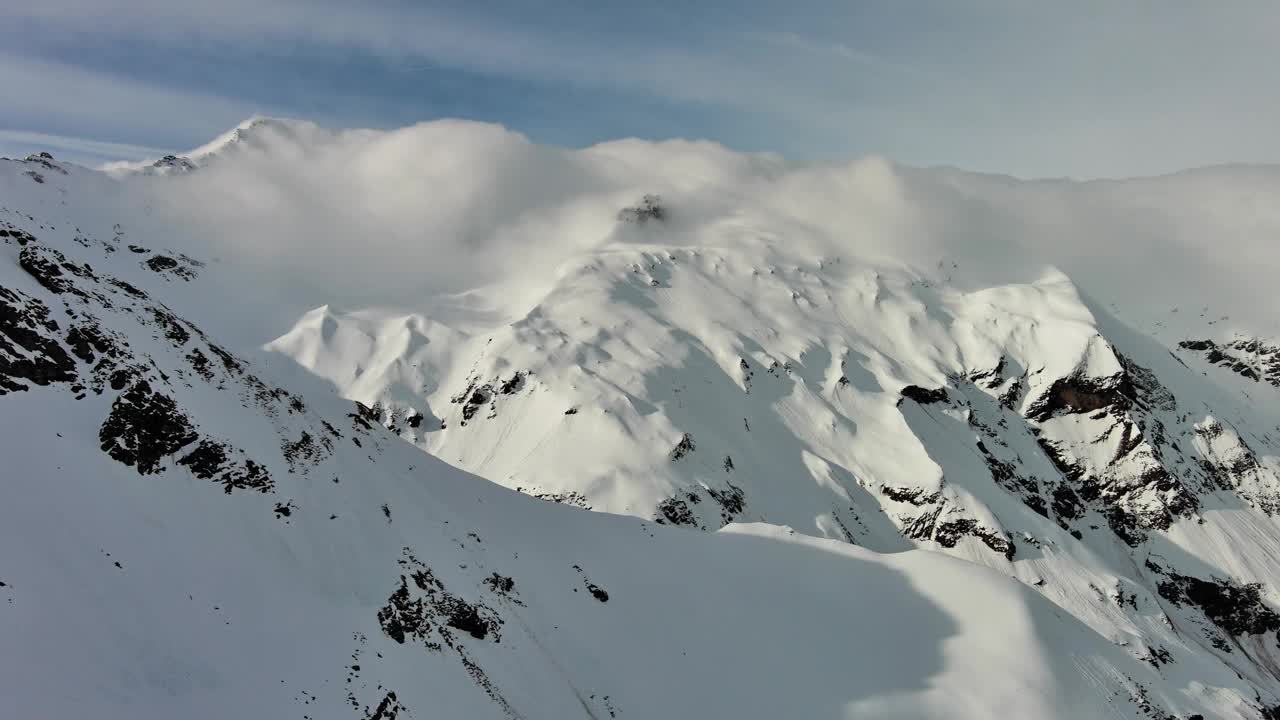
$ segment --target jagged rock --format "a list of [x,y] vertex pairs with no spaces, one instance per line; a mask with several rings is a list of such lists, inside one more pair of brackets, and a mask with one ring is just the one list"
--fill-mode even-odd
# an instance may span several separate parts
[[646,194],[641,199],[640,203],[634,207],[625,208],[618,213],[618,220],[623,223],[642,224],[651,221],[664,221],[667,216],[667,212],[659,196],[654,194]]
[[684,498],[678,497],[669,498],[658,504],[657,509],[658,514],[654,520],[660,524],[670,524],[680,526],[699,527],[698,519],[688,505],[700,503],[700,497],[693,493],[686,493]]
[[1207,362],[1229,370],[1247,379],[1280,387],[1280,346],[1272,344],[1253,338],[1242,338],[1220,344],[1207,340],[1187,340],[1179,343],[1179,348],[1203,353]]
[[49,308],[42,301],[16,290],[0,287],[0,395],[13,391],[29,390],[29,384],[44,386],[54,383],[69,383],[76,379],[75,362],[53,335],[58,331],[58,324],[50,318]]
[[941,497],[940,491],[926,494],[924,488],[899,488],[888,486],[882,486],[879,491],[895,502],[907,503],[918,506],[936,503]]
[[94,274],[86,267],[70,262],[60,251],[36,245],[26,245],[19,254],[19,263],[22,268],[44,287],[55,294],[72,294],[88,300],[88,294],[77,287],[72,277],[80,277],[96,282]]
[[399,700],[395,692],[391,691],[387,691],[372,713],[365,712],[364,720],[397,720],[399,713],[406,710]]
[[674,461],[679,460],[695,450],[695,443],[690,433],[684,433],[679,441],[670,453],[670,459]]
[[522,487],[516,487],[515,490],[545,501],[573,506],[578,508],[590,510],[591,508],[585,495],[577,491],[570,491],[561,493],[547,492],[540,492]]
[[1011,561],[1016,553],[1016,547],[1004,534],[984,527],[975,519],[963,517],[952,517],[950,510],[945,503],[941,503],[913,519],[904,529],[904,536],[914,539],[935,541],[944,548],[954,548],[963,537],[975,537],[989,548]]
[[746,505],[744,490],[730,482],[726,489],[706,488],[707,493],[721,506],[721,525],[727,525],[744,512]]
[[499,387],[499,392],[504,395],[509,395],[518,392],[523,386],[526,380],[528,373],[524,371],[515,372],[508,380],[502,382]]
[[919,404],[927,404],[947,402],[948,398],[947,392],[945,388],[926,389],[915,385],[907,385],[900,390],[900,394],[903,398],[912,400]]
[[233,490],[242,489],[253,490],[264,493],[272,492],[274,484],[264,466],[249,459],[238,461],[233,459],[230,449],[226,444],[206,438],[200,441],[192,451],[178,460],[178,464],[188,468],[196,478],[215,480],[223,484],[225,492],[229,495]]
[[1167,571],[1167,579],[1157,585],[1159,595],[1170,602],[1181,605],[1191,605],[1197,608],[1213,623],[1232,636],[1255,635],[1280,630],[1280,616],[1262,600],[1262,585],[1258,583],[1241,584],[1218,578],[1207,580]]
[[196,165],[188,158],[184,156],[177,156],[169,154],[152,163],[151,167],[155,169],[169,173],[185,173],[196,169]]
[[597,600],[602,603],[607,603],[610,597],[608,592],[598,585],[590,580],[586,575],[584,570],[578,565],[572,566],[582,577],[584,584],[591,595]]
[[161,460],[196,440],[197,436],[188,417],[179,410],[175,402],[169,397],[153,390],[146,381],[139,381],[118,397],[113,404],[109,415],[102,425],[99,434],[101,449],[114,459],[126,465],[135,467],[141,475],[158,472]]
[[[410,633],[422,637],[433,630],[431,624],[433,620],[445,626],[460,630],[477,639],[488,639],[492,634],[494,643],[500,641],[499,630],[503,622],[496,612],[478,603],[470,603],[447,591],[444,585],[427,566],[421,563],[407,547],[398,563],[404,568],[417,591],[421,593],[418,598],[410,599],[404,574],[400,579],[400,588],[393,595],[404,599],[397,607],[417,606],[418,611],[410,614],[415,616],[416,622]],[[384,612],[379,612],[379,620],[385,625]],[[392,636],[399,642],[403,642],[402,637]],[[442,639],[452,640],[445,634]]]
[[1088,413],[1104,409],[1121,412],[1128,408],[1133,394],[1132,385],[1127,375],[1122,373],[1107,378],[1092,378],[1077,374],[1056,380],[1046,392],[1028,406],[1025,414],[1030,420],[1044,421],[1060,413]]

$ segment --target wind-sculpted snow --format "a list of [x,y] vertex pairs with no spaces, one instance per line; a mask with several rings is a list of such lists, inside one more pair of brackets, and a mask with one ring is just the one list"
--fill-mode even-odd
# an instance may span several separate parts
[[[1009,235],[1008,203],[1071,205],[1084,193],[1154,207],[1208,181],[1202,175],[1081,189],[897,169],[877,160],[849,168],[801,168],[696,144],[617,143],[577,152],[534,147],[495,128],[446,123],[390,133],[336,133],[304,124],[259,119],[190,156],[114,179],[47,158],[0,162],[0,401],[7,498],[0,511],[0,693],[19,715],[61,717],[545,718],[772,717],[1270,718],[1280,711],[1276,424],[1271,385],[1208,353],[1268,358],[1260,326],[1223,327],[1212,313],[1171,323],[1087,262]],[[941,221],[979,195],[989,202],[991,243]],[[438,150],[390,171],[373,158],[404,160],[406,147]],[[306,235],[314,252],[288,272],[275,255],[301,253]],[[1076,222],[1114,236],[1134,220],[1107,226],[1099,215]],[[353,191],[334,225],[332,188]],[[316,212],[295,214],[303,177]],[[430,195],[430,216],[400,216]],[[389,257],[412,234],[422,247]]]

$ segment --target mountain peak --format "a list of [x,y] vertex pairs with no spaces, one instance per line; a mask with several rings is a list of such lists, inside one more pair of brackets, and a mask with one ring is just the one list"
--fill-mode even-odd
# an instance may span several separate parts
[[198,163],[203,164],[215,156],[241,146],[260,146],[268,141],[284,139],[296,141],[305,135],[320,130],[320,126],[312,122],[288,118],[259,115],[254,115],[205,144],[190,151],[187,156]]

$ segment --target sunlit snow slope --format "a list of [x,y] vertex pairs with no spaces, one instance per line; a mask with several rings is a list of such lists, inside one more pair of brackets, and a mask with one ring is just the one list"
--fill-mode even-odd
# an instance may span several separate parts
[[699,143],[612,143],[574,152],[540,147],[495,127],[445,121],[392,132],[332,131],[296,121],[253,119],[190,156],[101,173],[38,157],[0,163],[0,399],[8,500],[0,505],[0,695],[19,715],[58,717],[864,717],[1275,717],[1280,711],[1280,557],[1276,299],[1264,291],[1278,261],[1280,170],[1227,167],[1147,180],[1090,183],[1038,182],[896,167],[879,160],[810,168]]

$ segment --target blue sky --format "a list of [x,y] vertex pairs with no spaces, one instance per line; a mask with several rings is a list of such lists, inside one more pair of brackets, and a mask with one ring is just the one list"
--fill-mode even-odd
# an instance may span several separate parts
[[394,127],[447,116],[498,122],[542,142],[577,147],[620,137],[713,139],[736,149],[775,151],[799,160],[837,160],[877,153],[912,165],[946,165],[1026,176],[1092,177],[1155,174],[1208,163],[1280,161],[1280,93],[1274,92],[1280,6],[1272,2],[1127,1],[1054,3],[1036,0],[777,1],[651,0],[644,2],[475,0],[453,3],[364,0],[0,0],[0,155],[46,150],[85,163],[194,148],[254,113],[301,117],[334,127]]

